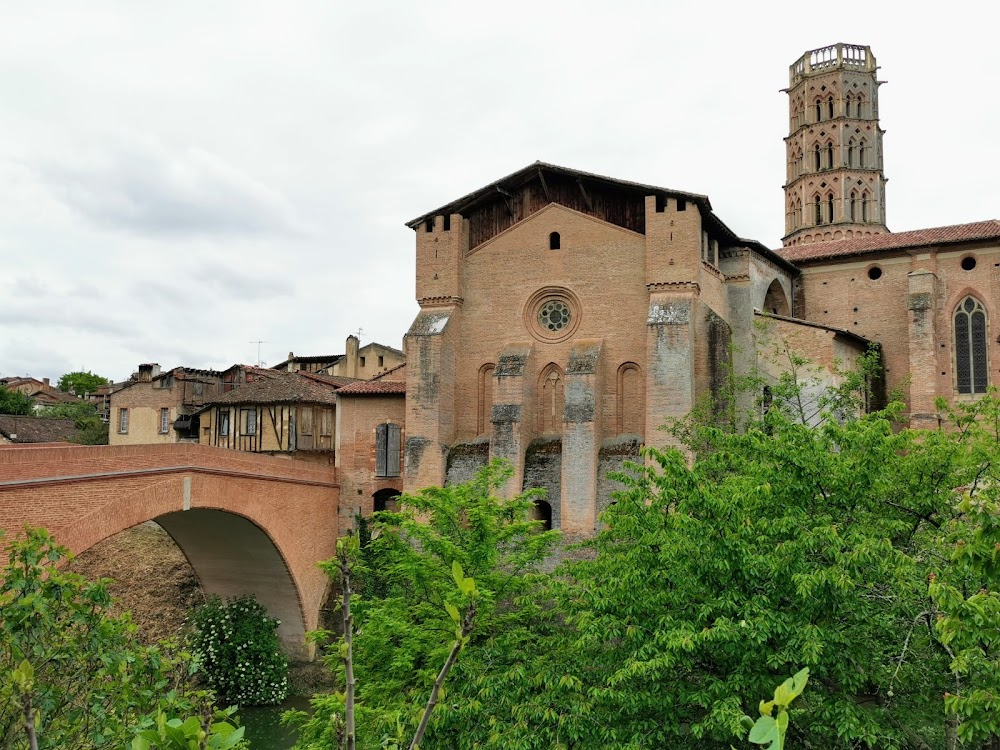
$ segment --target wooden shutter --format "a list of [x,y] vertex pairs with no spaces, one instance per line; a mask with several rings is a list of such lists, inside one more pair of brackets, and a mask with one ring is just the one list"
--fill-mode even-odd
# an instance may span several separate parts
[[388,424],[379,424],[376,429],[376,476],[381,477],[386,476],[387,464]]
[[391,476],[396,477],[400,475],[400,437],[401,433],[399,425],[386,425],[387,429],[386,472],[386,476]]

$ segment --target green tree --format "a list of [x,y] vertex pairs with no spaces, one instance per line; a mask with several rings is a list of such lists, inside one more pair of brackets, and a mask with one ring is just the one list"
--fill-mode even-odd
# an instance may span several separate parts
[[[437,704],[419,748],[470,747],[474,737],[490,734],[477,680],[483,673],[521,660],[520,649],[536,619],[544,616],[539,565],[550,553],[559,534],[543,531],[528,517],[537,491],[508,500],[496,496],[512,474],[510,466],[494,461],[467,484],[421,490],[419,494],[400,497],[400,513],[376,513],[375,531],[352,570],[360,595],[353,598],[351,614],[358,625],[353,638],[353,668],[357,678],[357,748],[407,746],[427,712],[429,694]],[[312,716],[293,716],[302,725],[298,748],[317,750],[336,747],[343,730],[344,694],[314,697]],[[457,637],[469,621],[470,594],[456,587],[456,562],[469,586],[474,578],[474,625]],[[327,659],[345,685],[343,658],[339,648]],[[335,560],[325,565],[330,575],[341,576],[341,561]],[[453,664],[443,691],[442,665]],[[457,658],[456,643],[463,643],[461,658]],[[475,719],[476,727],[468,727],[470,717]]]
[[957,737],[970,746],[982,741],[992,748],[1000,748],[1000,466],[997,447],[1000,443],[1000,402],[992,395],[974,404],[966,404],[950,415],[955,431],[969,446],[970,467],[974,474],[972,481],[956,489],[956,515],[943,531],[942,538],[947,563],[931,576],[930,593],[935,610],[935,627],[950,656],[954,682],[945,696],[945,709],[955,722]]
[[71,442],[89,445],[108,445],[108,425],[100,419],[95,405],[88,401],[81,401],[73,403],[62,403],[44,407],[37,412],[37,416],[49,418],[73,419],[78,432],[71,438]]
[[604,517],[607,526],[590,545],[596,558],[572,564],[566,571],[575,584],[565,601],[579,624],[584,681],[589,675],[595,713],[617,716],[616,744],[683,746],[697,739],[700,747],[727,747],[748,708],[744,700],[806,664],[817,685],[802,701],[803,714],[794,731],[814,747],[916,745],[943,736],[944,722],[936,696],[946,687],[947,660],[925,628],[915,628],[926,608],[926,550],[936,528],[951,515],[951,488],[963,482],[963,467],[948,436],[893,431],[891,411],[810,428],[772,408],[765,422],[738,435],[704,427],[697,434],[705,449],[692,464],[679,451],[647,451],[651,465],[621,477],[627,487]]
[[33,415],[33,402],[31,398],[17,391],[11,390],[0,384],[0,414],[19,415]]
[[211,710],[211,695],[191,689],[188,680],[194,669],[189,655],[167,644],[150,647],[139,645],[130,619],[109,614],[110,599],[104,582],[92,583],[59,567],[68,554],[44,529],[28,529],[24,537],[8,541],[8,559],[0,583],[0,747],[16,750],[31,748],[58,750],[118,750],[130,744],[135,732],[152,725],[156,714],[162,711],[173,715],[202,714]]
[[63,374],[59,379],[57,385],[60,391],[67,392],[71,391],[79,396],[89,393],[95,392],[100,386],[109,384],[110,382],[107,378],[93,373],[89,371],[76,371]]

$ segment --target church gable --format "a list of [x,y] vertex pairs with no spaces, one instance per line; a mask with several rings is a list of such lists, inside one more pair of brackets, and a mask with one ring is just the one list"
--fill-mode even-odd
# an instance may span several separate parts
[[553,203],[639,234],[645,234],[645,196],[656,195],[662,202],[669,196],[696,204],[708,212],[711,208],[706,197],[596,175],[540,162],[531,165],[408,223],[415,230],[428,222],[432,227],[436,216],[448,217],[458,213],[468,222],[469,248],[475,249]]
[[642,235],[603,220],[552,202],[546,206],[480,245],[471,247],[468,255],[483,253],[488,254],[494,250],[508,251],[512,249],[526,249],[530,252],[536,251],[543,254],[552,251],[574,252],[597,246],[626,243],[636,240],[642,241]]

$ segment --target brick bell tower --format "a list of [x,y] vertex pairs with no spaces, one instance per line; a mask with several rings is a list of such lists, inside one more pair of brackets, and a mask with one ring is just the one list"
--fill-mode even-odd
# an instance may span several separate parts
[[884,196],[886,179],[883,170],[882,131],[879,126],[877,65],[869,47],[839,43],[807,52],[790,67],[788,94],[790,119],[789,134],[786,138],[787,176],[785,186],[785,227],[784,246],[851,238],[886,233]]

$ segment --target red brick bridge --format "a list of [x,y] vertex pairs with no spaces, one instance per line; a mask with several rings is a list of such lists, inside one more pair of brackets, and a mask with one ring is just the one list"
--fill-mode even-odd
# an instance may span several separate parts
[[0,528],[13,536],[26,525],[49,528],[59,542],[77,555],[99,542],[140,523],[153,520],[170,534],[190,562],[205,591],[225,597],[251,593],[281,622],[278,633],[291,656],[308,655],[303,639],[304,631],[316,628],[329,581],[316,563],[334,556],[338,527],[339,488],[334,469],[300,461],[191,444],[120,446],[10,446],[0,449]]

